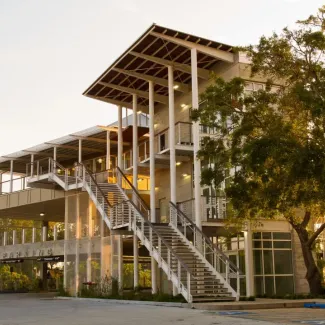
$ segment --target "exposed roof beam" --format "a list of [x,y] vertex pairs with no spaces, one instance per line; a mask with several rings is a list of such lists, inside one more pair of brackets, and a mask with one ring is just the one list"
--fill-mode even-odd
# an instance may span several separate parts
[[[147,81],[151,81],[158,85],[166,87],[168,87],[168,80],[166,79],[148,75],[146,74],[139,73],[134,71],[127,70],[116,68],[111,69],[117,72],[122,73],[125,75],[130,76]],[[185,93],[189,92],[190,88],[189,85],[182,83],[178,82],[174,82],[174,86],[177,87],[177,91],[183,92]]]
[[[27,154],[31,154],[53,158],[53,154],[49,153],[33,151],[25,150],[22,151],[26,153]],[[71,155],[61,154],[57,154],[57,157],[65,158],[69,158],[73,157]]]
[[[67,145],[63,144],[58,144],[50,142],[48,142],[44,144],[53,145],[54,147],[70,149],[78,151],[79,150],[78,146]],[[97,149],[85,147],[82,146],[82,151],[95,152],[97,152],[102,153],[104,151]]]
[[[84,140],[97,142],[101,143],[105,143],[106,145],[106,139],[102,139],[89,137],[80,136],[71,134],[70,136],[75,137],[73,138]],[[116,144],[119,142],[115,140],[110,140],[110,143],[112,144]],[[124,145],[130,145],[130,143],[128,142],[123,142]],[[107,131],[111,131],[113,130],[102,129]],[[100,128],[104,128],[105,127],[97,126]],[[116,130],[114,130],[114,132],[119,132]],[[108,126],[107,128],[109,128]]]
[[[119,105],[121,106],[132,110],[133,109],[132,104],[133,103],[121,101],[104,97],[100,96],[95,96],[88,94],[85,95],[88,96],[88,97],[99,100],[115,105]],[[138,110],[140,110],[145,113],[148,113],[149,111],[148,107],[141,105],[138,104]]]
[[[178,70],[186,73],[191,74],[191,68],[189,65],[183,64],[168,60],[140,53],[132,51],[131,50],[130,54],[136,57],[137,57],[159,64],[165,66],[171,66],[176,70]],[[208,80],[209,78],[209,70],[198,68],[198,76],[203,79]]]
[[[97,125],[97,127],[107,131],[115,132],[118,133],[118,127],[106,126]],[[121,127],[124,129],[125,129],[125,127]]]
[[[131,94],[135,94],[140,97],[144,98],[149,99],[149,92],[138,90],[134,88],[132,88],[116,85],[111,83],[101,82],[102,81],[98,82],[98,83],[104,86],[117,90]],[[166,104],[168,103],[168,97],[161,95],[155,94],[154,96],[154,100],[161,103]]]
[[160,38],[178,45],[181,45],[190,49],[194,48],[198,51],[204,54],[211,56],[220,60],[232,63],[234,62],[234,55],[235,54],[224,51],[206,46],[181,39],[163,34],[162,34],[155,32],[151,32],[150,34],[156,37]]
[[[20,161],[25,162],[29,162],[31,161],[20,157],[15,157],[5,156],[1,156],[1,158],[4,158],[9,160]],[[6,162],[1,162],[4,163]]]

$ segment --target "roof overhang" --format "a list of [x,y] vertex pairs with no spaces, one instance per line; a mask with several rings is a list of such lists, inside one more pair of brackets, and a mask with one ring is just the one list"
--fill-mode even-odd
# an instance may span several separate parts
[[88,97],[132,109],[133,104],[133,94],[137,95],[138,101],[137,105],[138,109],[144,112],[148,112],[149,85],[148,81],[154,81],[155,101],[156,105],[168,103],[168,66],[174,67],[174,88],[177,93],[185,93],[191,90],[191,49],[196,49],[198,54],[198,77],[202,79],[208,79],[210,74],[211,69],[217,62],[222,61],[230,63],[235,61],[233,50],[231,46],[195,36],[153,24],[141,35],[139,39],[135,42],[101,75],[83,94]]

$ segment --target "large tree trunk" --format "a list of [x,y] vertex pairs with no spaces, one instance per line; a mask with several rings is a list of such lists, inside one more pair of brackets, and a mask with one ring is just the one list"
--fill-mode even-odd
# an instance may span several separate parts
[[309,286],[311,295],[320,295],[324,293],[324,289],[322,287],[322,278],[314,258],[311,246],[307,244],[309,238],[307,230],[303,228],[294,226],[294,230],[295,229],[299,237],[301,245],[304,261],[307,271],[306,276]]

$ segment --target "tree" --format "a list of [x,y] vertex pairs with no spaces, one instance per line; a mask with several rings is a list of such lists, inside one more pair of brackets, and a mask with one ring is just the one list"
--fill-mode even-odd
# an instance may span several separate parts
[[[241,222],[263,218],[285,218],[292,226],[299,238],[307,271],[306,276],[312,294],[322,294],[321,275],[314,260],[313,249],[316,240],[325,228],[324,218],[325,212],[325,68],[324,64],[325,44],[325,5],[316,14],[303,21],[299,21],[294,29],[285,28],[280,35],[275,33],[270,37],[262,37],[257,45],[244,48],[251,60],[252,75],[260,77],[267,76],[268,80],[264,89],[252,92],[245,91],[245,81],[238,77],[228,82],[216,77],[214,84],[207,88],[201,97],[203,103],[198,110],[193,112],[193,119],[214,128],[215,136],[211,138],[204,138],[198,156],[202,160],[209,161],[210,165],[202,170],[201,183],[220,189],[220,185],[227,178],[225,193],[231,204],[236,222]],[[322,221],[317,229],[313,226],[317,219]]]

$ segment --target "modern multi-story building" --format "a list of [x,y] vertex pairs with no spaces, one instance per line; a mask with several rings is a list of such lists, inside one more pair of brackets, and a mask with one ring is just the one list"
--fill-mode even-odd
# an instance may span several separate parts
[[[199,108],[199,95],[212,83],[211,72],[227,80],[240,76],[247,81],[246,90],[251,91],[264,87],[265,79],[251,76],[249,62],[243,53],[235,53],[231,46],[156,25],[152,26],[114,62],[83,94],[88,97],[116,105],[118,112],[117,125],[95,127],[0,158],[0,169],[7,179],[2,178],[0,193],[0,217],[35,221],[28,229],[11,229],[7,224],[1,234],[0,263],[20,262],[14,266],[25,270],[29,267],[45,279],[48,262],[56,263],[63,267],[63,285],[72,292],[78,292],[83,284],[111,274],[118,279],[120,287],[146,285],[140,270],[148,270],[153,293],[158,291],[180,293],[189,301],[229,300],[238,299],[239,295],[278,294],[308,292],[302,255],[297,237],[287,222],[281,219],[272,221],[262,220],[259,225],[248,225],[238,233],[224,226],[227,215],[227,198],[216,196],[214,189],[200,186],[201,163],[196,157],[202,137],[215,136],[214,130],[191,120],[191,111]],[[123,278],[123,263],[132,265],[133,279]]]

